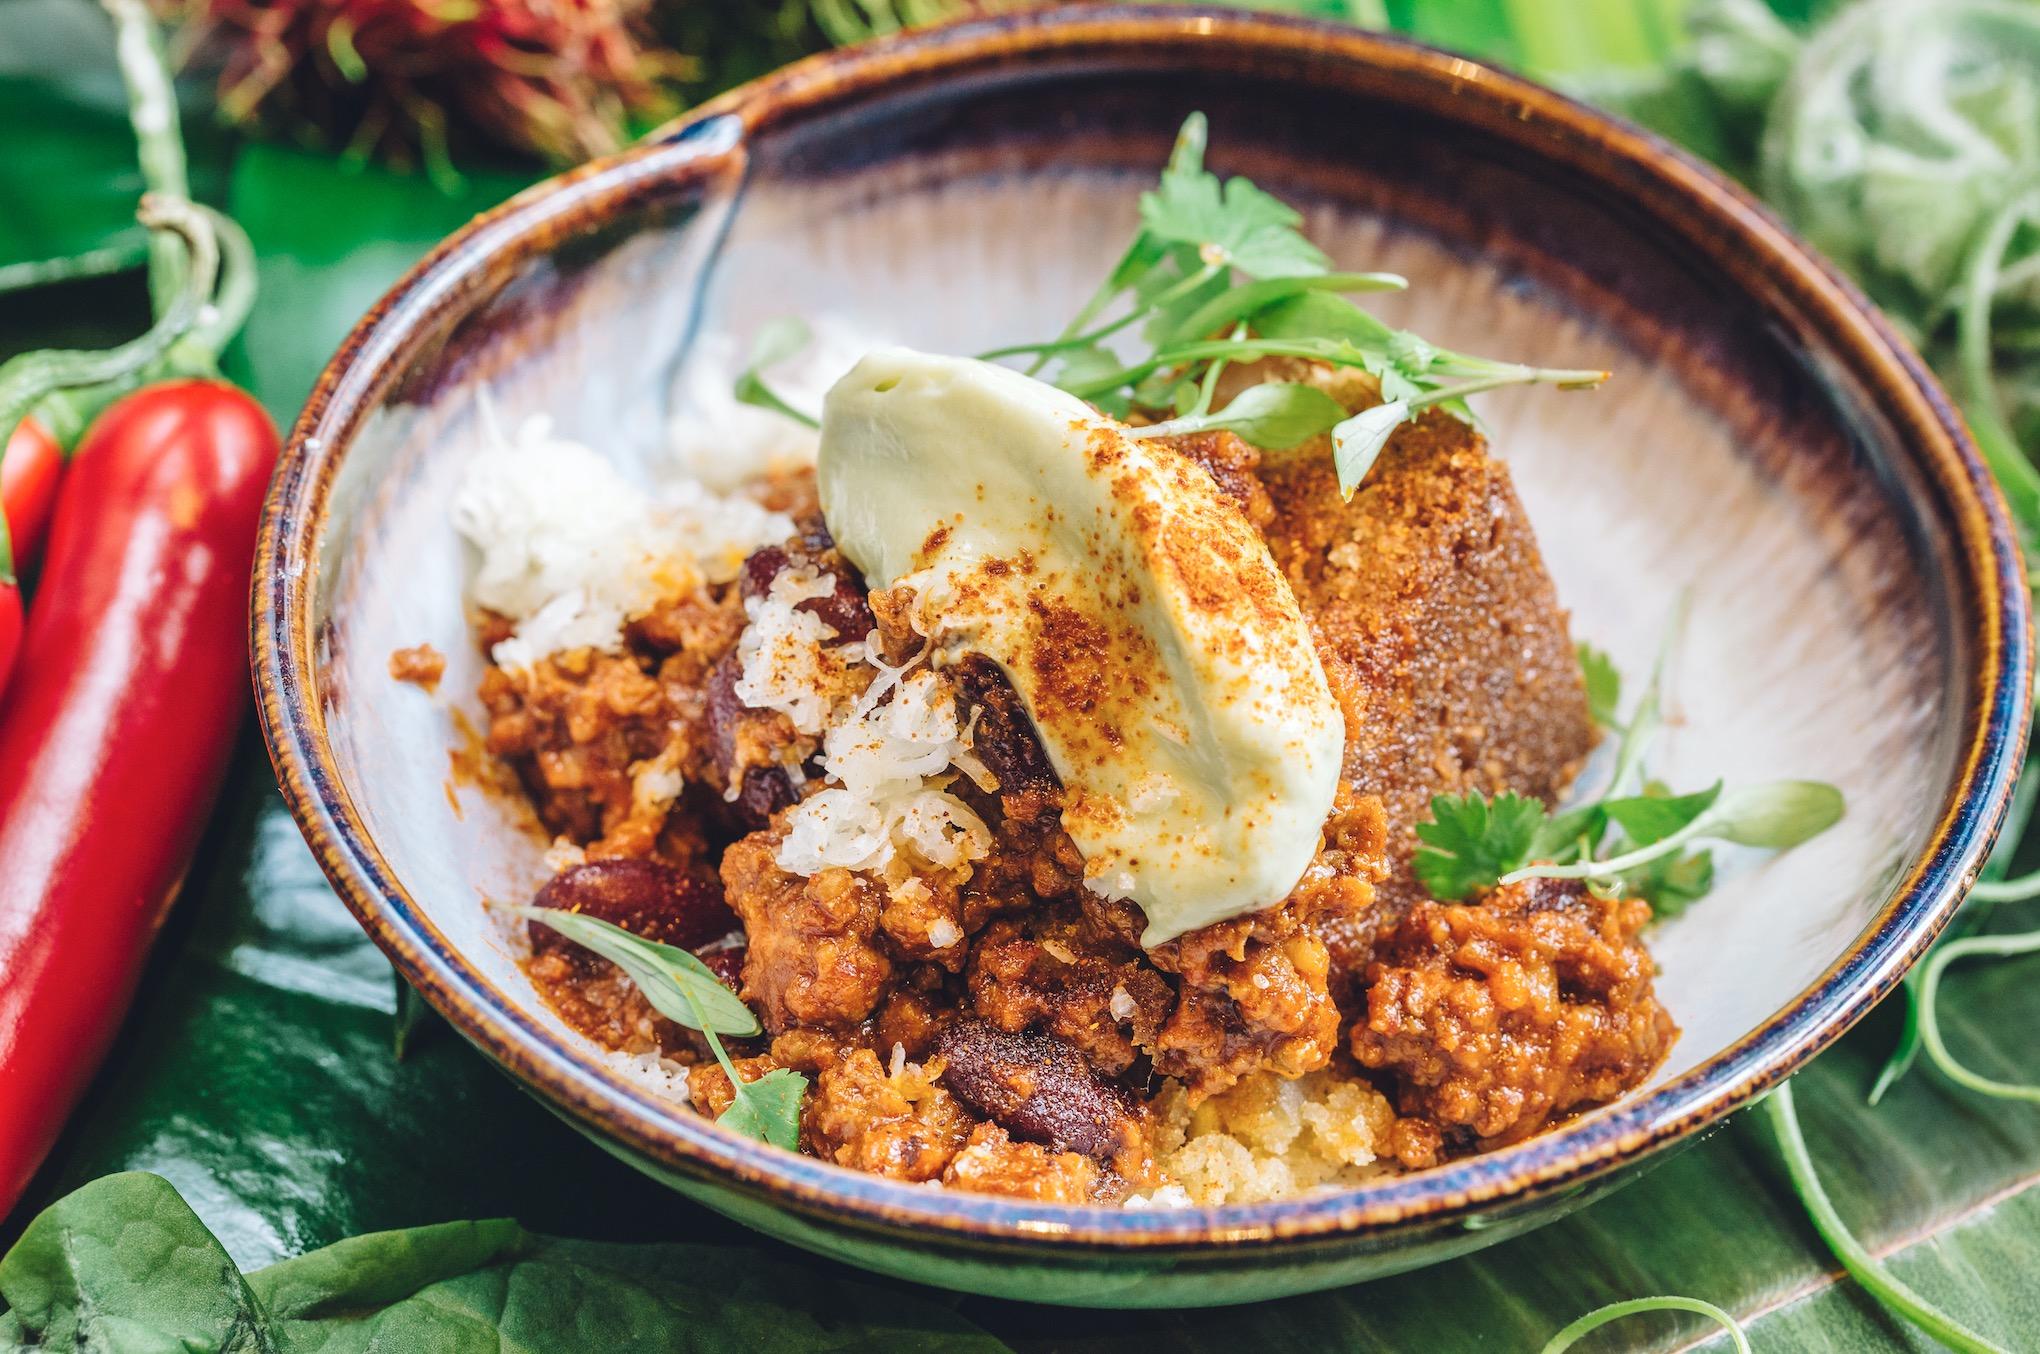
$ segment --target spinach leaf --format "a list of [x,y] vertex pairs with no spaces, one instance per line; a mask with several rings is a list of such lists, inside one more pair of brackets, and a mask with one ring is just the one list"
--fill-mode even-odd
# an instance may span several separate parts
[[352,1354],[374,1350],[429,1350],[441,1354],[676,1348],[711,1351],[957,1351],[992,1354],[1007,1347],[936,1298],[880,1283],[844,1278],[754,1249],[689,1244],[623,1245],[567,1240],[527,1232],[510,1219],[455,1222],[358,1236],[244,1275],[167,1180],[131,1171],[95,1180],[44,1211],[0,1262],[0,1344],[142,1354]]
[[168,1182],[150,1173],[130,1172],[105,1177],[63,1198],[36,1217],[0,1261],[0,1346],[116,1351],[120,1354],[177,1354],[197,1350],[244,1354],[267,1354],[278,1349],[253,1292],[225,1250]]

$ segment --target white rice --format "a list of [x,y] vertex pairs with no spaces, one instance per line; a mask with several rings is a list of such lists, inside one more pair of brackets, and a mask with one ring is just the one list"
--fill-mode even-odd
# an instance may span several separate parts
[[514,621],[515,632],[492,651],[494,661],[507,668],[525,667],[547,655],[581,647],[614,648],[627,622],[706,580],[728,579],[754,548],[786,539],[794,530],[789,519],[740,494],[725,496],[685,481],[658,497],[627,481],[610,462],[588,446],[553,434],[549,419],[534,415],[507,436],[485,409],[482,423],[490,444],[471,462],[452,508],[453,524],[480,556],[470,589],[473,601]]
[[[793,536],[792,520],[759,504],[746,490],[762,472],[813,464],[817,434],[783,415],[738,403],[732,391],[744,359],[738,345],[726,335],[706,335],[682,374],[668,460],[656,491],[632,483],[593,448],[555,434],[548,418],[530,417],[507,435],[484,405],[481,422],[488,445],[472,462],[454,503],[453,524],[479,555],[470,596],[515,623],[514,633],[491,651],[495,663],[514,670],[566,649],[619,647],[626,624],[667,600],[736,576],[749,553]],[[943,868],[958,868],[987,854],[992,837],[984,822],[947,788],[959,770],[989,789],[991,778],[973,755],[948,684],[931,672],[886,663],[874,640],[842,645],[831,626],[799,605],[834,591],[832,577],[788,570],[764,597],[748,600],[736,694],[751,708],[781,711],[805,738],[818,741],[827,784],[796,807],[778,858],[782,867],[807,876],[833,866],[879,872],[898,859]],[[828,387],[875,343],[837,317],[816,320],[810,347],[767,372],[775,390],[796,407],[817,410]],[[683,789],[677,768],[657,762],[633,767],[633,807],[651,812],[671,803]]]
[[604,1058],[612,1068],[660,1098],[684,1105],[689,1104],[689,1068],[653,1052],[632,1054],[616,1050],[603,1050]]

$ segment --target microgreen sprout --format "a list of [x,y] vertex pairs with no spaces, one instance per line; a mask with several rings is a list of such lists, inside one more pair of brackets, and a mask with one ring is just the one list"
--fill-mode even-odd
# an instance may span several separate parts
[[[1133,436],[1148,439],[1222,429],[1266,450],[1284,451],[1329,433],[1342,495],[1351,497],[1398,428],[1432,407],[1470,421],[1469,396],[1523,383],[1586,389],[1607,379],[1604,370],[1535,367],[1453,352],[1389,326],[1346,298],[1353,294],[1404,289],[1405,278],[1385,272],[1331,272],[1326,257],[1301,233],[1302,214],[1242,176],[1222,179],[1204,166],[1207,120],[1195,112],[1183,123],[1156,188],[1141,195],[1139,228],[1101,284],[1059,333],[1045,340],[1005,345],[977,354],[983,360],[1030,358],[1027,370],[1134,426]],[[1307,381],[1250,384],[1221,405],[1221,377],[1230,365],[1293,358],[1313,366],[1362,370],[1375,378],[1382,403],[1356,411]],[[735,389],[736,398],[815,427],[815,418],[789,404],[768,385],[762,373],[806,343],[806,327],[785,320],[762,331]],[[1112,346],[1136,332],[1145,344],[1125,353]]]
[[1973,956],[2010,957],[2040,952],[2040,930],[2020,933],[1964,936],[1937,947],[1923,964],[1917,1000],[1917,1036],[1934,1065],[1951,1080],[1972,1091],[1995,1098],[2040,1102],[2040,1085],[1999,1081],[1976,1072],[1956,1059],[1946,1047],[1939,1025],[1937,1002],[1942,979],[1950,965]]
[[[1135,429],[1135,436],[1149,438],[1222,427],[1261,447],[1278,451],[1330,432],[1342,494],[1350,498],[1397,429],[1429,407],[1468,418],[1467,397],[1503,386],[1538,383],[1587,388],[1607,379],[1605,371],[1531,367],[1452,352],[1382,323],[1343,295],[1404,286],[1392,273],[1330,273],[1324,256],[1300,234],[1301,214],[1241,176],[1222,180],[1203,165],[1207,131],[1203,114],[1192,114],[1183,125],[1157,188],[1141,198],[1141,227],[1105,280],[1062,333],[1047,341],[996,348],[982,357],[1035,356],[1030,370],[1114,415],[1174,413]],[[1221,371],[1229,364],[1290,357],[1325,366],[1361,369],[1376,378],[1383,403],[1354,412],[1326,396],[1311,400],[1291,385],[1230,416],[1230,404],[1214,415]],[[1138,323],[1149,348],[1143,356],[1120,359],[1102,344]]]

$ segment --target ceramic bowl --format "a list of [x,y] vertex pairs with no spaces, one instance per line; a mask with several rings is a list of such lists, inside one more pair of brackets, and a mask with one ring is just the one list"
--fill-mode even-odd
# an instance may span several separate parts
[[[1861,296],[1737,189],[1656,139],[1477,62],[1360,31],[1223,11],[1083,7],[946,28],[808,61],[722,98],[642,145],[529,190],[446,241],[362,321],[324,374],[294,431],[266,511],[252,621],[265,730],[290,805],[339,891],[402,972],[457,1028],[571,1123],[681,1193],[792,1243],[869,1268],[973,1292],[1089,1305],[1218,1304],[1326,1287],[1428,1263],[1529,1228],[1579,1205],[1777,1084],[1861,1016],[1927,947],[1988,851],[2022,752],[2030,665],[2027,594],[2003,508],[1945,395]],[[1516,479],[1577,632],[1641,674],[1682,589],[1692,604],[1674,667],[1663,775],[1677,784],[1801,775],[1837,782],[1850,800],[1840,827],[1778,860],[1725,858],[1719,890],[1655,937],[1663,997],[1685,1031],[1659,1075],[1624,1099],[1525,1143],[1433,1170],[1278,1203],[1142,1212],[1051,1206],[895,1184],[727,1134],[566,1030],[535,997],[484,898],[521,899],[541,876],[541,842],[506,804],[448,779],[480,666],[461,613],[465,562],[447,511],[488,402],[505,422],[538,413],[642,475],[728,399],[709,371],[771,316],[825,314],[930,350],[967,351],[1056,329],[1111,263],[1180,121],[1194,108],[1210,115],[1213,162],[1295,201],[1340,267],[1396,269],[1413,284],[1380,311],[1452,347],[1617,374],[1600,393],[1523,392],[1490,398],[1481,410]],[[453,658],[437,699],[389,680],[390,651],[426,641]]]

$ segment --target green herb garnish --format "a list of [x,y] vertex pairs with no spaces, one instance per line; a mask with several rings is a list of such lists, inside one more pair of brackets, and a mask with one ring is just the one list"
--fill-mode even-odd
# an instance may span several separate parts
[[1417,850],[1412,861],[1415,873],[1435,898],[1454,901],[1495,885],[1501,877],[1521,867],[1528,860],[1550,826],[1546,810],[1539,801],[1506,791],[1491,800],[1475,792],[1460,796],[1435,795],[1431,802],[1432,820],[1418,825],[1415,833],[1425,845]]
[[801,1104],[807,1088],[806,1077],[787,1068],[777,1068],[748,1083],[739,1074],[714,1031],[706,1027],[706,1016],[701,1011],[692,987],[687,997],[703,1020],[702,1029],[712,1053],[731,1084],[733,1099],[716,1121],[721,1125],[792,1152],[798,1148]]
[[2003,1348],[1958,1322],[1917,1294],[1862,1244],[1846,1226],[1820,1182],[1796,1115],[1790,1082],[1779,1085],[1761,1104],[1776,1138],[1789,1176],[1817,1231],[1846,1270],[1881,1306],[1915,1325],[1948,1348],[1971,1354],[2004,1354]]
[[1723,791],[1719,784],[1695,794],[1661,799],[1645,796],[1602,804],[1612,822],[1622,824],[1625,815],[1639,818],[1649,828],[1644,841],[1631,836],[1631,849],[1606,858],[1526,865],[1503,875],[1497,883],[1508,884],[1531,878],[1579,879],[1609,882],[1650,877],[1633,872],[1678,853],[1689,843],[1703,838],[1780,850],[1796,846],[1826,830],[1842,817],[1845,805],[1840,791],[1827,783],[1786,780]]
[[[1207,120],[1193,112],[1181,128],[1157,187],[1140,197],[1141,225],[1106,278],[1059,334],[1047,340],[1005,346],[977,354],[981,360],[1030,357],[1028,369],[1118,419],[1145,419],[1133,435],[1144,439],[1224,428],[1263,449],[1281,451],[1330,432],[1342,495],[1352,496],[1397,428],[1433,406],[1470,421],[1467,396],[1502,387],[1540,382],[1581,389],[1606,380],[1605,371],[1539,368],[1455,353],[1387,325],[1345,298],[1345,294],[1402,289],[1407,282],[1393,273],[1330,273],[1325,256],[1301,232],[1302,214],[1242,176],[1222,180],[1204,167]],[[1220,377],[1229,365],[1278,356],[1364,371],[1378,382],[1382,403],[1354,414],[1315,386],[1292,382],[1255,384],[1215,410]],[[817,427],[816,418],[791,406],[766,384],[761,372],[803,346],[808,332],[796,321],[782,321],[762,331],[734,391],[738,399]],[[1130,331],[1144,339],[1144,350],[1128,355],[1108,346]]]
[[[1832,826],[1844,813],[1844,797],[1832,784],[1788,780],[1726,790],[1720,782],[1699,791],[1678,795],[1656,781],[1639,784],[1644,757],[1661,726],[1660,695],[1665,660],[1686,606],[1682,598],[1653,672],[1627,722],[1615,716],[1621,678],[1605,655],[1588,645],[1579,648],[1595,722],[1623,730],[1609,780],[1599,797],[1553,815],[1538,801],[1506,792],[1490,800],[1479,792],[1432,798],[1432,819],[1415,827],[1422,845],[1413,855],[1412,870],[1436,899],[1450,901],[1529,878],[1580,879],[1596,889],[1646,899],[1658,918],[1674,917],[1711,890],[1715,870],[1711,850],[1691,848],[1703,839],[1782,850],[1800,844]],[[1612,835],[1620,850],[1603,849]]]
[[513,913],[543,924],[615,964],[635,983],[655,1010],[675,1022],[701,1032],[733,1087],[734,1099],[716,1121],[733,1130],[793,1151],[798,1145],[800,1103],[807,1087],[806,1077],[789,1069],[776,1069],[749,1083],[740,1078],[718,1035],[749,1037],[763,1030],[754,1013],[697,957],[684,949],[648,940],[612,923],[581,913],[549,908],[512,908]]
[[[1455,353],[1382,323],[1337,293],[1399,288],[1405,283],[1393,274],[1328,274],[1325,257],[1300,232],[1301,214],[1241,176],[1222,181],[1203,165],[1207,129],[1203,114],[1192,114],[1183,125],[1158,187],[1141,198],[1141,228],[1107,278],[1064,331],[1051,340],[996,349],[984,358],[1031,354],[1053,383],[1114,413],[1171,411],[1174,417],[1134,431],[1143,438],[1225,426],[1253,444],[1279,451],[1330,431],[1343,495],[1352,495],[1397,427],[1435,405],[1467,418],[1466,396],[1504,386],[1541,382],[1570,387],[1595,386],[1607,377],[1603,371],[1536,368]],[[1378,381],[1383,403],[1350,415],[1328,397],[1308,399],[1289,386],[1229,420],[1213,413],[1218,375],[1232,362],[1286,356],[1366,371]],[[1116,363],[1103,341],[1138,324],[1149,345],[1146,354]]]
[[683,949],[646,939],[610,922],[586,914],[554,908],[523,907],[510,909],[517,915],[537,921],[617,965],[638,986],[656,1011],[677,1023],[704,1032],[744,1037],[760,1034],[762,1028],[753,1012],[696,956]]

